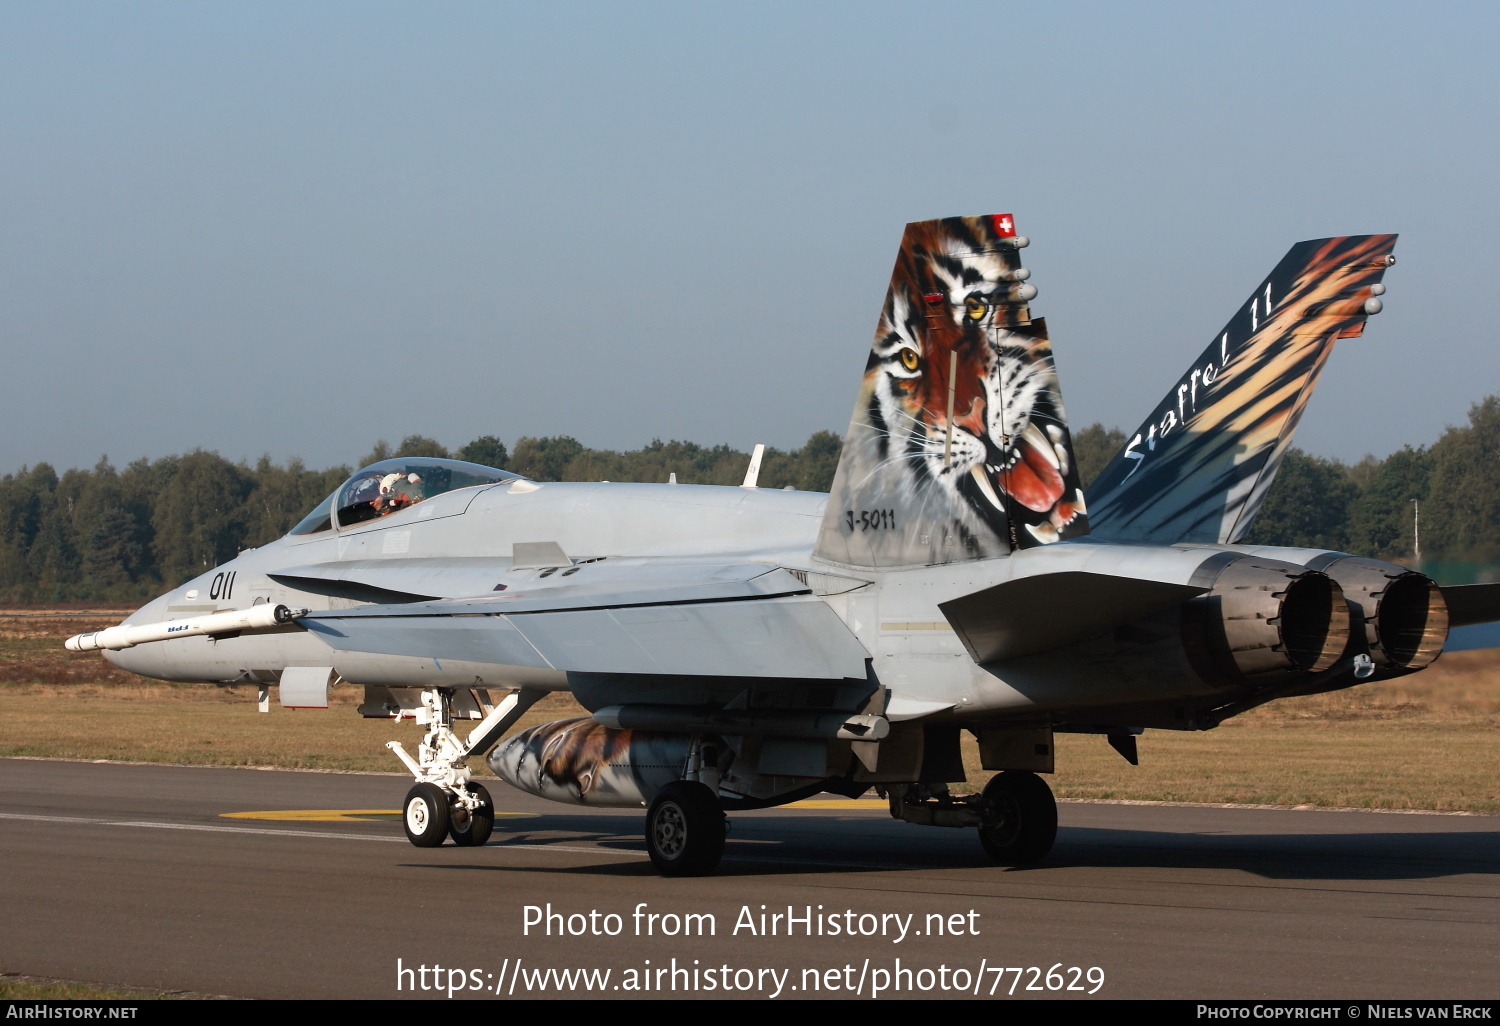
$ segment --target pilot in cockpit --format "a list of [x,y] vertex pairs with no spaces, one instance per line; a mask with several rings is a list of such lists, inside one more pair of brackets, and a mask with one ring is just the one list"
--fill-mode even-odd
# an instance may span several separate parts
[[420,488],[409,487],[421,484],[422,478],[415,473],[391,473],[380,478],[379,493],[372,504],[382,517],[422,501],[424,497]]
[[[314,534],[331,526],[343,529],[390,515],[455,489],[492,484],[517,477],[502,470],[452,460],[438,459],[425,460],[416,464],[398,458],[370,465],[357,472],[290,533],[297,535]],[[336,509],[330,524],[329,505]]]

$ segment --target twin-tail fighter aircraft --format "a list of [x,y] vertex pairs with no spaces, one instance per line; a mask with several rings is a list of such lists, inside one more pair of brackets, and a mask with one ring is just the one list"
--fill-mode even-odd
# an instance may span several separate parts
[[[283,538],[234,559],[147,604],[119,626],[66,642],[138,674],[174,681],[245,683],[276,684],[284,707],[326,707],[330,684],[363,686],[362,715],[414,720],[427,729],[415,755],[389,744],[417,781],[404,800],[404,829],[415,846],[483,845],[493,830],[494,803],[466,765],[479,756],[510,786],[566,804],[646,808],[645,846],[662,874],[706,874],[721,860],[729,812],[781,805],[821,792],[883,795],[893,817],[915,824],[976,828],[982,847],[1000,865],[1036,862],[1054,845],[1058,811],[1048,784],[1057,732],[1096,734],[1133,764],[1144,729],[1203,730],[1272,699],[1330,691],[1419,671],[1440,656],[1451,627],[1500,619],[1500,584],[1443,589],[1410,568],[1338,552],[1242,545],[1335,340],[1357,337],[1380,306],[1395,235],[1335,237],[1294,245],[1083,494],[1048,339],[1010,215],[926,221],[907,225],[830,494],[757,489],[753,466],[743,486],[536,482],[496,469],[438,458],[393,458],[359,470]],[[592,713],[504,735],[534,702],[565,690]],[[967,730],[991,778],[978,793],[955,793]]]

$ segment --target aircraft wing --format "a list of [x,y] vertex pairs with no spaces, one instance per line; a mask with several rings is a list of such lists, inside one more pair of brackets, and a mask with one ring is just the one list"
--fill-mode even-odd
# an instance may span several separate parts
[[1490,583],[1471,585],[1446,586],[1441,589],[1451,627],[1463,627],[1500,620],[1500,584]]
[[614,566],[584,565],[576,577],[542,580],[483,598],[375,605],[310,613],[298,622],[338,650],[548,668],[568,672],[826,679],[865,678],[868,653],[837,615],[792,573],[762,564],[702,565],[625,563]]

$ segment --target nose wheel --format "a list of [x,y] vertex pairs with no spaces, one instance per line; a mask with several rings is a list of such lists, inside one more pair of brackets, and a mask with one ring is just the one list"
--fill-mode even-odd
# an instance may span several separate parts
[[475,808],[470,809],[460,802],[453,802],[449,811],[449,832],[455,844],[461,846],[483,846],[492,834],[494,823],[494,804],[486,788],[476,783],[468,783],[465,790],[479,802]]
[[647,811],[645,837],[649,855],[658,872],[666,876],[696,876],[711,872],[722,859],[728,820],[719,808],[713,792],[704,784],[692,781],[677,781],[668,784],[656,793]]
[[980,842],[996,864],[1014,866],[1035,863],[1047,855],[1054,843],[1057,829],[1057,809],[1055,799],[1046,782],[1034,773],[1019,771],[1007,771],[994,776],[981,792],[986,814],[979,828]]
[[448,834],[450,826],[449,797],[445,790],[432,783],[417,783],[407,794],[403,810],[403,825],[409,841],[417,847],[437,847],[442,845]]

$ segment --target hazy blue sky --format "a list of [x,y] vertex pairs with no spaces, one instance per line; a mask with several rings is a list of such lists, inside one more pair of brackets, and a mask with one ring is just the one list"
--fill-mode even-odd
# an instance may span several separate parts
[[1297,439],[1308,450],[1347,459],[1430,442],[1500,384],[1495,329],[1500,5],[1428,3],[948,4],[30,4],[0,5],[0,345],[0,473],[45,459],[62,468],[208,448],[234,459],[299,455],[315,466],[357,460],[375,440],[419,432],[456,446],[478,435],[573,434],[590,446],[634,449],[655,437],[795,447],[817,428],[844,429],[904,222],[954,214],[1014,211],[1053,338],[1071,420],[1134,427],[1292,242],[1335,234],[1400,231],[1385,309],[1360,340],[1340,343]]

